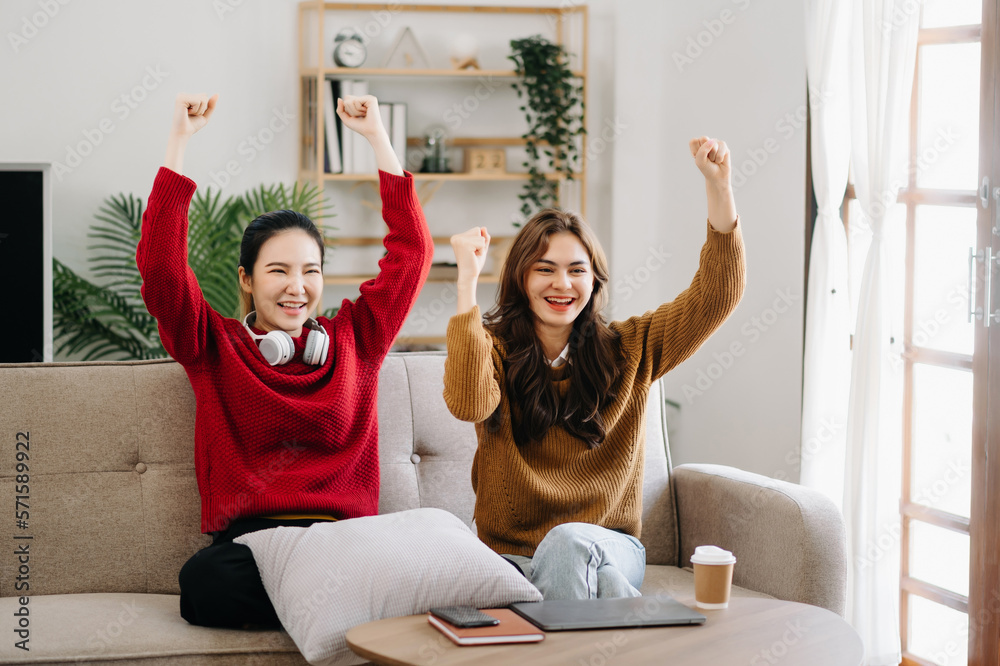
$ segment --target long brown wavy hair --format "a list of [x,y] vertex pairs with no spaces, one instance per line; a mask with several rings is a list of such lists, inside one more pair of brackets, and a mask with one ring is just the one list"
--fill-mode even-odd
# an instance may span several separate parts
[[[583,219],[573,213],[547,207],[527,221],[516,237],[500,273],[497,305],[484,316],[486,329],[505,347],[504,371],[515,442],[520,446],[541,440],[549,429],[558,422],[569,433],[595,448],[604,441],[607,431],[599,410],[603,403],[615,399],[617,382],[621,374],[623,358],[617,333],[609,328],[603,314],[609,296],[607,259],[596,237]],[[526,286],[527,277],[533,266],[547,252],[550,236],[561,232],[573,233],[580,241],[588,253],[594,276],[593,292],[589,301],[574,322],[570,338],[569,388],[565,398],[561,397],[552,381],[541,343],[535,332],[535,316],[530,307]],[[487,420],[487,427],[499,428],[500,408]]]

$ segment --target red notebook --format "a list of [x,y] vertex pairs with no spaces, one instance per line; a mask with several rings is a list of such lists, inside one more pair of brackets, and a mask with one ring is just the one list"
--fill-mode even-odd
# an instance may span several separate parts
[[461,646],[506,643],[537,642],[544,640],[544,634],[534,625],[519,616],[509,609],[483,609],[482,612],[499,620],[499,624],[487,627],[465,628],[459,628],[428,613],[428,622],[435,627],[456,644]]

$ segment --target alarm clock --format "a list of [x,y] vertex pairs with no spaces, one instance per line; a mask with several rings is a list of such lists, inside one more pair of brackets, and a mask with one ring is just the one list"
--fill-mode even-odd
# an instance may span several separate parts
[[363,64],[367,56],[367,51],[360,34],[352,28],[346,28],[337,33],[334,39],[335,46],[333,52],[333,59],[336,65],[340,67],[356,68]]

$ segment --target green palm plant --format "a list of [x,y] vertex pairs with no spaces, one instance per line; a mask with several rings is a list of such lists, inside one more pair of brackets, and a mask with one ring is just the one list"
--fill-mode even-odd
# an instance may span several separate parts
[[[53,267],[53,321],[58,355],[80,355],[83,360],[108,358],[117,360],[161,358],[167,356],[159,338],[156,322],[146,309],[140,294],[142,280],[135,262],[136,248],[140,237],[143,200],[133,195],[119,194],[106,198],[87,236],[96,242],[87,248],[97,253],[87,259],[96,282],[86,280],[56,258]],[[224,316],[237,316],[239,307],[237,272],[240,242],[245,224],[262,213],[272,210],[289,209],[300,211],[318,223],[333,216],[321,190],[315,186],[297,184],[290,188],[281,184],[258,187],[245,193],[223,199],[219,191],[197,192],[189,207],[188,262],[210,306]]]

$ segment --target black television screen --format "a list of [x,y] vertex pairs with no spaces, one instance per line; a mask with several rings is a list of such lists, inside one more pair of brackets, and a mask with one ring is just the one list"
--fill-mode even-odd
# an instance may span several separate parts
[[50,168],[48,164],[0,164],[0,201],[4,201],[4,213],[0,218],[0,266],[7,289],[8,303],[0,330],[0,363],[52,361],[51,252]]

